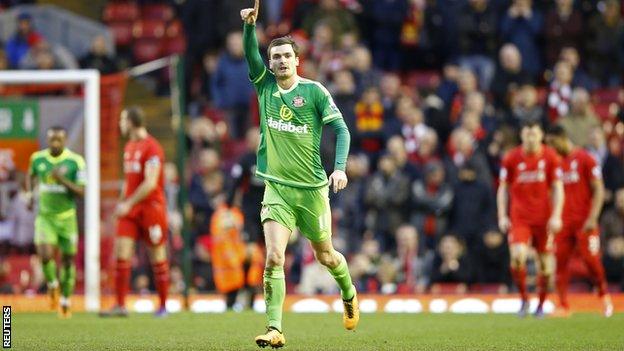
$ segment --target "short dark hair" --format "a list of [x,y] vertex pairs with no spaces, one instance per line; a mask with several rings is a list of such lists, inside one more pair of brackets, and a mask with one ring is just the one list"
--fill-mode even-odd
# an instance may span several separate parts
[[521,130],[525,128],[531,128],[537,126],[543,129],[542,125],[539,120],[532,118],[522,122],[521,126]]
[[295,58],[299,56],[299,48],[295,41],[293,40],[291,36],[282,36],[284,37],[279,37],[272,40],[269,45],[267,49],[267,53],[269,60],[271,56],[270,51],[272,47],[284,45],[288,44],[291,45],[295,54]]
[[555,124],[548,127],[547,131],[546,129],[546,134],[558,137],[567,137],[567,133],[565,129],[560,125]]
[[60,132],[65,132],[63,133],[67,134],[67,129],[65,127],[58,125],[53,125],[48,128],[47,131]]
[[143,109],[137,106],[131,106],[125,109],[126,113],[126,116],[131,123],[134,127],[140,127],[144,126],[145,120]]

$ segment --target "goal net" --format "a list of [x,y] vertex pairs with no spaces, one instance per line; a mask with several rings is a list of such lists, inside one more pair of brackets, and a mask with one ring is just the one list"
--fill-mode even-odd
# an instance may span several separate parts
[[[21,182],[27,174],[28,162],[32,152],[46,147],[45,130],[54,125],[61,125],[68,130],[67,147],[84,156],[87,170],[87,182],[84,200],[79,203],[79,235],[77,292],[84,292],[84,308],[88,311],[97,311],[100,307],[100,294],[102,278],[100,273],[101,247],[101,234],[108,224],[111,204],[105,200],[118,193],[119,167],[119,147],[117,125],[117,117],[121,109],[125,93],[126,74],[101,77],[97,70],[61,70],[55,71],[0,71],[0,216],[3,224],[0,228],[5,242],[9,242],[9,254],[16,252],[15,245],[26,245],[23,238],[15,238],[20,232],[17,224],[6,222],[11,217],[13,200],[20,192]],[[27,284],[26,279],[19,273],[20,284]],[[26,227],[29,223],[20,223]]]

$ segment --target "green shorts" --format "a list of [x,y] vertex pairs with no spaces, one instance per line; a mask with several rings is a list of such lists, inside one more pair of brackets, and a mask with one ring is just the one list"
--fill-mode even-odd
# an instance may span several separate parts
[[269,181],[265,181],[266,186],[264,196],[262,203],[261,218],[262,224],[267,220],[273,220],[285,226],[292,231],[297,227],[306,238],[314,242],[319,242],[327,240],[331,238],[331,212],[328,194],[329,189],[328,186],[313,189],[297,188]]
[[35,233],[34,242],[36,245],[45,244],[50,244],[58,247],[63,254],[75,255],[77,251],[78,236],[77,219],[75,212],[72,214],[59,217],[60,216],[38,214],[35,221]]

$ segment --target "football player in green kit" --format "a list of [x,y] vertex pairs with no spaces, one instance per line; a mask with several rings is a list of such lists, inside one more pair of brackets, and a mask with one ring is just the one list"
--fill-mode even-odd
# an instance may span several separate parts
[[[47,129],[47,138],[48,148],[36,152],[31,155],[26,187],[29,194],[32,194],[33,184],[37,181],[38,201],[38,208],[35,224],[35,233],[34,242],[43,267],[52,309],[58,308],[60,298],[59,317],[64,318],[71,317],[70,304],[70,298],[74,290],[76,275],[74,260],[77,251],[78,235],[76,206],[75,198],[84,196],[85,174],[85,161],[81,156],[65,147],[67,132],[63,127],[55,126]],[[55,257],[57,248],[61,253],[60,279],[57,279],[57,273]],[[32,195],[29,201],[32,207]]]
[[[317,260],[328,269],[340,288],[344,307],[343,323],[346,330],[355,330],[359,320],[359,307],[355,288],[352,283],[346,260],[342,254],[334,250],[331,239],[331,213],[328,195],[330,185],[335,193],[348,185],[345,170],[350,140],[350,135],[342,116],[329,93],[320,83],[297,76],[296,68],[299,62],[297,45],[288,37],[276,38],[270,44],[268,50],[270,70],[265,66],[260,55],[255,30],[255,24],[258,14],[259,0],[255,0],[255,8],[243,9],[240,14],[244,23],[243,42],[251,80],[257,92],[259,102],[261,139],[257,154],[257,174],[266,184],[261,213],[267,252],[264,276],[264,294],[268,324],[267,332],[255,338],[258,347],[282,347],[285,343],[282,327],[282,310],[285,294],[284,257],[287,244],[292,231],[296,228],[310,241]],[[334,170],[328,179],[321,164],[320,147],[322,126],[327,124],[333,127],[337,136]]]

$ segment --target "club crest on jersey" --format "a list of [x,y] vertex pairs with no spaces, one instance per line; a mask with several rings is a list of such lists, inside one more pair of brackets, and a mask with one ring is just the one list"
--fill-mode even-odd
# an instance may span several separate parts
[[294,97],[292,101],[292,105],[295,107],[301,107],[305,105],[306,103],[306,101],[304,97],[297,95],[299,96]]
[[293,117],[293,111],[285,105],[282,105],[280,109],[280,118],[285,121],[288,121],[292,119]]

